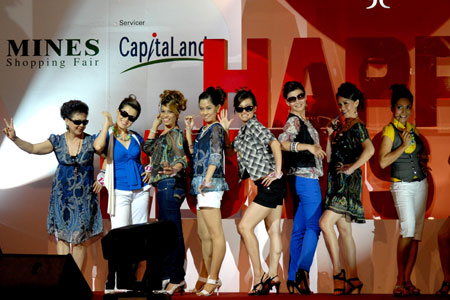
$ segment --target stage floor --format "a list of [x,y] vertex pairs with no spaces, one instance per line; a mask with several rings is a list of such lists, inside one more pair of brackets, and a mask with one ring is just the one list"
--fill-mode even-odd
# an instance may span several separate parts
[[[315,300],[334,300],[338,299],[343,300],[347,299],[350,300],[380,300],[395,299],[391,294],[372,294],[350,295],[346,295],[337,297],[331,294],[316,294],[305,296],[297,294],[280,293],[279,295],[272,293],[268,295],[253,297],[250,299],[261,298],[268,300],[292,299]],[[214,294],[212,297],[219,298],[222,300],[228,300],[249,299],[247,293],[220,293],[218,297]],[[445,297],[430,295],[421,295],[419,296],[414,296],[406,297],[412,300],[445,299],[449,299],[449,296]],[[184,293],[182,296],[178,293],[172,296],[172,299],[177,300],[199,299],[199,297],[191,293]],[[92,300],[103,300],[103,292],[95,292]],[[117,300],[136,300],[147,299],[140,297],[125,297],[118,297]]]

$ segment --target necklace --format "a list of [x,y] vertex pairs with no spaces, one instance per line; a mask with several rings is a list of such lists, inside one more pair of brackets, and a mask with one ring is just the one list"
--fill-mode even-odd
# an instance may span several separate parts
[[71,143],[69,143],[69,141],[67,137],[67,131],[65,134],[66,143],[68,148],[69,155],[70,155],[72,159],[76,158],[76,157],[79,153],[80,152],[83,139],[82,136],[79,140],[78,144],[77,149],[74,155],[72,155],[73,151],[71,151]]
[[128,132],[127,136],[123,137],[121,136],[115,127],[116,126],[113,126],[111,127],[114,134],[117,138],[123,141],[129,141],[131,138],[131,134],[129,133]]
[[345,120],[345,122],[340,124],[337,130],[337,131],[341,133],[344,132],[348,131],[352,126],[360,121],[359,117],[355,117],[357,118],[349,118]]

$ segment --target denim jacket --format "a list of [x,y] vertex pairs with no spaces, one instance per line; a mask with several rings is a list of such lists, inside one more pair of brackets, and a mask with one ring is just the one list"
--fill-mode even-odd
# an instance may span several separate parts
[[215,123],[207,128],[203,127],[200,130],[194,142],[193,165],[193,177],[191,187],[191,194],[195,195],[199,194],[198,189],[205,179],[209,165],[215,165],[216,169],[211,180],[211,187],[203,190],[204,192],[221,191],[225,191],[229,189],[225,180],[224,169],[224,136],[225,136],[223,127],[219,123]]

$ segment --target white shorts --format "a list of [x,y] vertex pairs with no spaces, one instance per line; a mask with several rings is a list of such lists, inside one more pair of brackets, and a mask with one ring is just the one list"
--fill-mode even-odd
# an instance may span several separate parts
[[201,207],[218,208],[222,207],[221,206],[221,202],[224,192],[225,191],[216,191],[212,192],[205,192],[204,195],[200,194],[197,195],[197,210],[200,210]]
[[400,223],[401,231],[400,233],[403,238],[407,238],[412,237],[416,240],[421,240],[425,215],[428,190],[427,180],[426,178],[421,181],[409,182],[393,182],[391,185],[391,190],[394,202]]

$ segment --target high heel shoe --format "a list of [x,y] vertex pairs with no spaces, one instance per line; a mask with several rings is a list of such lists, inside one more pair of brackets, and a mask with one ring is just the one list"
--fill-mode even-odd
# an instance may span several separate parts
[[201,291],[206,282],[207,282],[208,278],[203,277],[199,276],[194,288],[187,291],[190,293],[196,293]]
[[436,293],[436,295],[448,295],[450,290],[450,282],[446,281],[443,281],[441,286],[440,291],[439,289]]
[[279,293],[279,291],[281,283],[278,279],[278,281],[273,280],[279,276],[277,275],[276,275],[272,277],[268,276],[268,278],[264,281],[263,288],[261,293],[264,295],[268,295],[272,289],[272,287],[275,287],[277,296]]
[[222,283],[220,279],[216,280],[212,279],[210,279],[209,276],[204,286],[202,287],[205,287],[206,284],[210,284],[216,286],[209,292],[207,291],[203,288],[201,291],[196,293],[198,297],[199,296],[211,296],[216,290],[216,294],[218,297],[219,293],[219,290],[222,285]]
[[335,275],[333,275],[333,280],[336,281],[343,281],[344,287],[342,288],[336,288],[336,285],[334,281],[334,295],[344,295],[345,293],[345,284],[346,280],[345,271],[344,269],[341,269],[341,272]]
[[393,296],[396,297],[403,297],[404,293],[404,287],[401,285],[396,285],[394,288],[393,292]]
[[296,287],[296,282],[292,280],[287,280],[286,285],[287,285],[287,289],[289,293],[290,294],[294,294]]
[[309,287],[309,274],[306,270],[300,269],[296,272],[296,280],[295,282],[298,293],[302,295],[310,295],[311,293],[311,291]]
[[411,281],[408,281],[404,283],[404,288],[406,296],[407,295],[420,295],[420,289],[413,285]]
[[265,280],[266,274],[267,273],[263,273],[263,274],[259,283],[255,284],[252,289],[248,294],[250,296],[255,296],[264,295],[262,294],[264,287],[264,285],[267,279],[267,277]]
[[[173,285],[171,289],[153,290],[153,294],[161,294],[172,295],[177,291],[179,291],[181,296],[183,294],[185,285],[186,284],[184,280],[183,281],[177,284],[171,284]],[[170,283],[169,284],[170,286]]]
[[[347,288],[345,294],[349,294],[348,295],[353,293],[353,291],[358,290],[358,293],[359,295],[363,286],[363,284],[359,279],[358,277],[354,277],[346,280],[346,284],[350,286],[349,287],[348,290]],[[354,281],[359,281],[359,283],[360,284],[356,285],[352,283]]]

